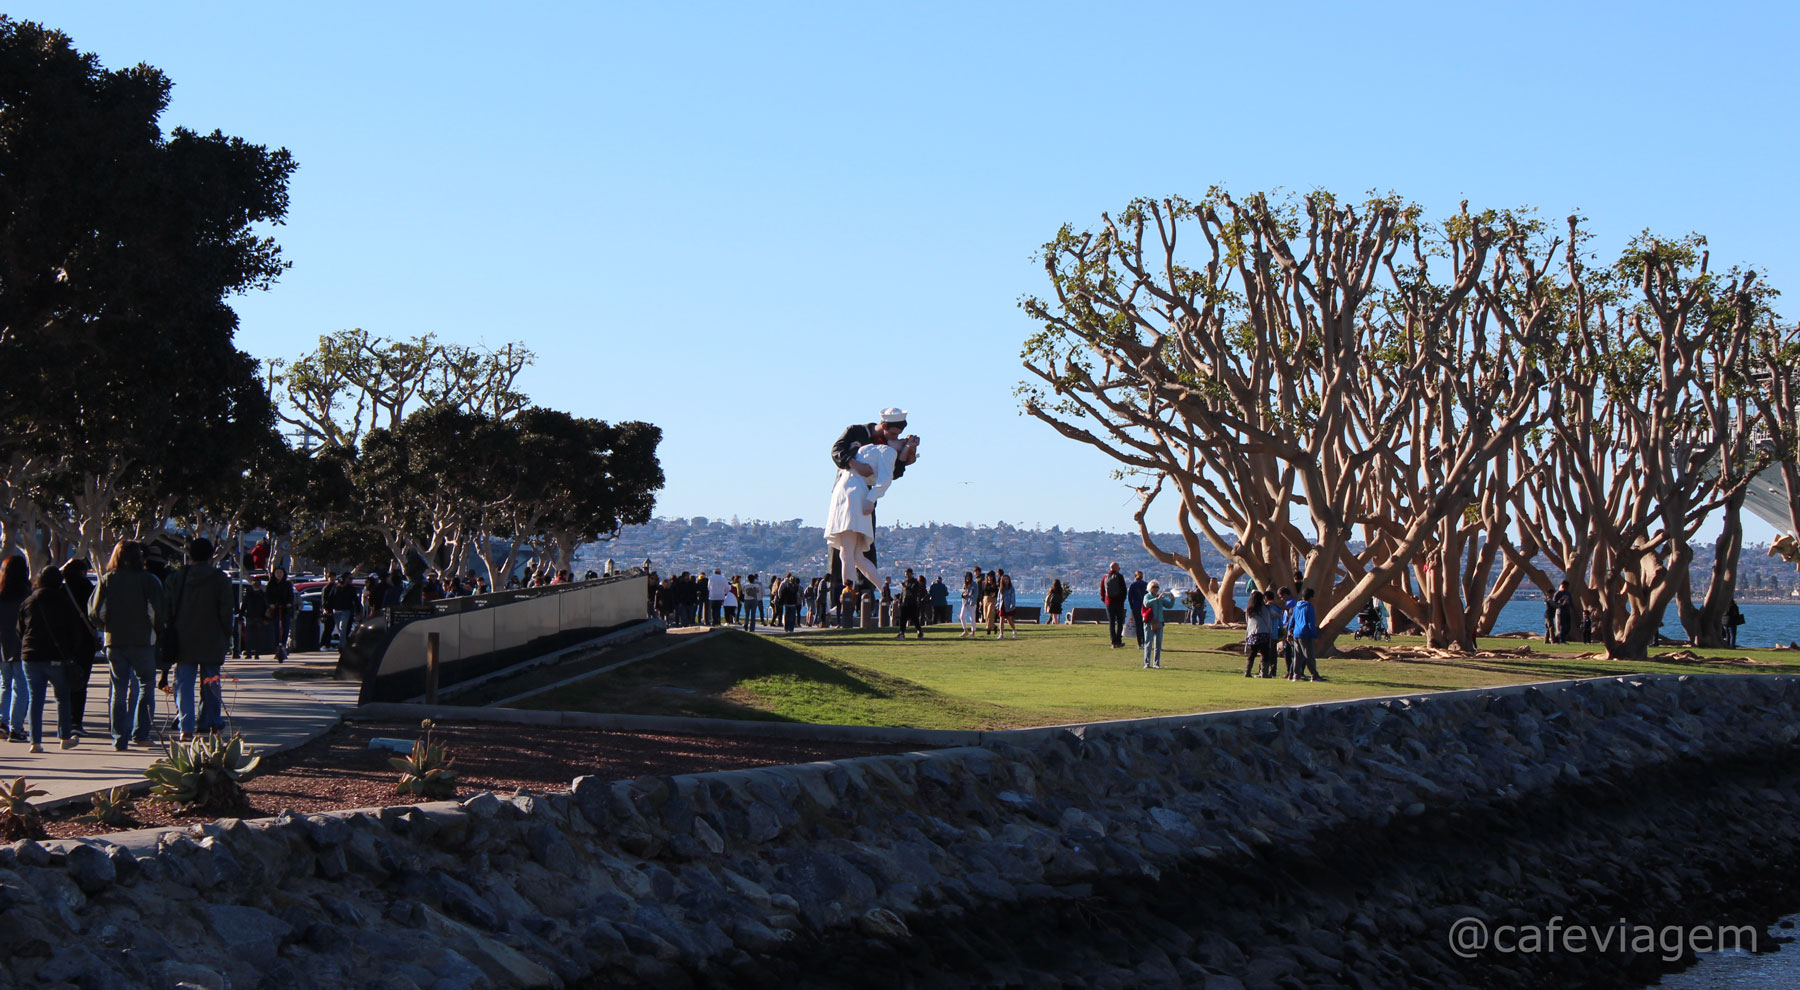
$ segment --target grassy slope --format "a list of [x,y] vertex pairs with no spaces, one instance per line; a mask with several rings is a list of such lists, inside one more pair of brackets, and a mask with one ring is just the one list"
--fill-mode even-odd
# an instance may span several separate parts
[[[1749,657],[1772,666],[1698,662],[1623,663],[1571,656],[1423,661],[1342,659],[1321,660],[1322,684],[1245,679],[1235,634],[1187,627],[1170,627],[1161,671],[1144,671],[1136,648],[1109,649],[1104,627],[1031,627],[1016,640],[958,639],[953,626],[939,626],[922,641],[854,630],[811,633],[780,640],[729,632],[531,700],[531,708],[678,714],[850,724],[887,724],[934,728],[1000,728],[1214,710],[1635,672],[1761,672],[1800,669],[1800,654],[1784,651],[1696,651],[1714,657]],[[1484,647],[1511,651],[1524,644],[1515,640],[1490,640]]]

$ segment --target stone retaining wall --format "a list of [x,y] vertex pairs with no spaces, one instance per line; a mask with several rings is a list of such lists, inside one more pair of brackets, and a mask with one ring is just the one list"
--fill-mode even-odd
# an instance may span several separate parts
[[[458,803],[203,825],[185,833],[121,834],[111,842],[17,843],[0,849],[0,985],[444,988],[493,986],[759,984],[841,953],[866,957],[879,946],[906,956],[915,934],[988,920],[1095,910],[1107,892],[1191,883],[1194,871],[1282,869],[1283,858],[1366,835],[1392,838],[1422,824],[1519,809],[1680,769],[1706,774],[1794,749],[1800,680],[1782,675],[1619,678],[1209,715],[992,739],[986,745],[804,765],[611,782],[583,776],[561,795],[475,796]],[[1273,985],[1305,974],[1382,987],[1385,973],[1443,980],[1442,939],[1425,915],[1447,904],[1496,915],[1499,881],[1440,876],[1409,881],[1412,918],[1369,917],[1359,933],[1271,955],[1200,931],[1161,931],[1152,958],[1108,974],[1061,972],[1072,985]],[[941,974],[930,982],[1039,983],[1059,977],[1018,962],[1003,973]],[[1390,942],[1414,923],[1438,947],[1409,962]],[[1356,927],[1354,883],[1339,876],[1341,916],[1344,932]],[[1792,822],[1789,790],[1763,786],[1770,807]],[[1511,883],[1573,885],[1566,874]],[[1200,902],[1214,894],[1182,886],[1180,896]]]

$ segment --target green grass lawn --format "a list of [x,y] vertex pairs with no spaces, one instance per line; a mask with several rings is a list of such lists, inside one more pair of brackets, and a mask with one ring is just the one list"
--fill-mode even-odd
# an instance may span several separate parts
[[[727,632],[529,700],[528,706],[541,709],[687,715],[932,728],[1003,728],[1253,707],[1638,672],[1782,672],[1800,668],[1800,652],[1765,650],[1699,650],[1702,660],[1631,663],[1576,656],[1586,648],[1574,643],[1542,656],[1543,644],[1509,639],[1484,640],[1483,648],[1510,651],[1529,645],[1533,656],[1421,660],[1321,659],[1322,683],[1245,679],[1238,633],[1186,626],[1168,628],[1162,670],[1145,670],[1137,648],[1109,649],[1105,626],[1028,627],[1017,640],[959,639],[956,626],[937,626],[922,641],[879,632],[827,631],[777,638]],[[1402,636],[1392,646],[1421,645]]]

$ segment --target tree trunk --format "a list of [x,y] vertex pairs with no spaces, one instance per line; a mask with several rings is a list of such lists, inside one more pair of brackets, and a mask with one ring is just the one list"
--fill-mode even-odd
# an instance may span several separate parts
[[1215,581],[1208,579],[1204,573],[1197,574],[1189,572],[1196,582],[1196,586],[1211,607],[1218,623],[1241,623],[1245,621],[1244,611],[1235,598],[1234,590],[1238,581],[1245,573],[1242,567],[1234,562],[1227,564],[1221,577]]
[[1701,647],[1722,647],[1727,645],[1725,623],[1730,604],[1735,597],[1737,574],[1743,539],[1741,511],[1745,496],[1744,489],[1739,489],[1723,505],[1724,519],[1717,543],[1711,577],[1703,603],[1697,610],[1693,604],[1684,580],[1681,594],[1676,599],[1682,623],[1693,643]]

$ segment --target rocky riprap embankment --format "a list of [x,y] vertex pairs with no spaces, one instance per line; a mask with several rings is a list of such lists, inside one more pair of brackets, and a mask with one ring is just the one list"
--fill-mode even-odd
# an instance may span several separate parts
[[612,783],[582,777],[567,794],[495,797],[364,813],[219,823],[151,839],[0,846],[0,986],[458,987],[634,984],[1156,986],[1538,986],[1580,981],[1628,986],[1647,962],[1618,955],[1454,957],[1445,941],[1451,921],[1473,915],[1496,924],[1542,922],[1555,913],[1582,923],[1722,923],[1788,878],[1785,853],[1800,830],[1800,780],[1787,771],[1799,731],[1800,679],[1718,675],[1619,679],[1203,716],[1089,730],[1029,732],[976,748]]

